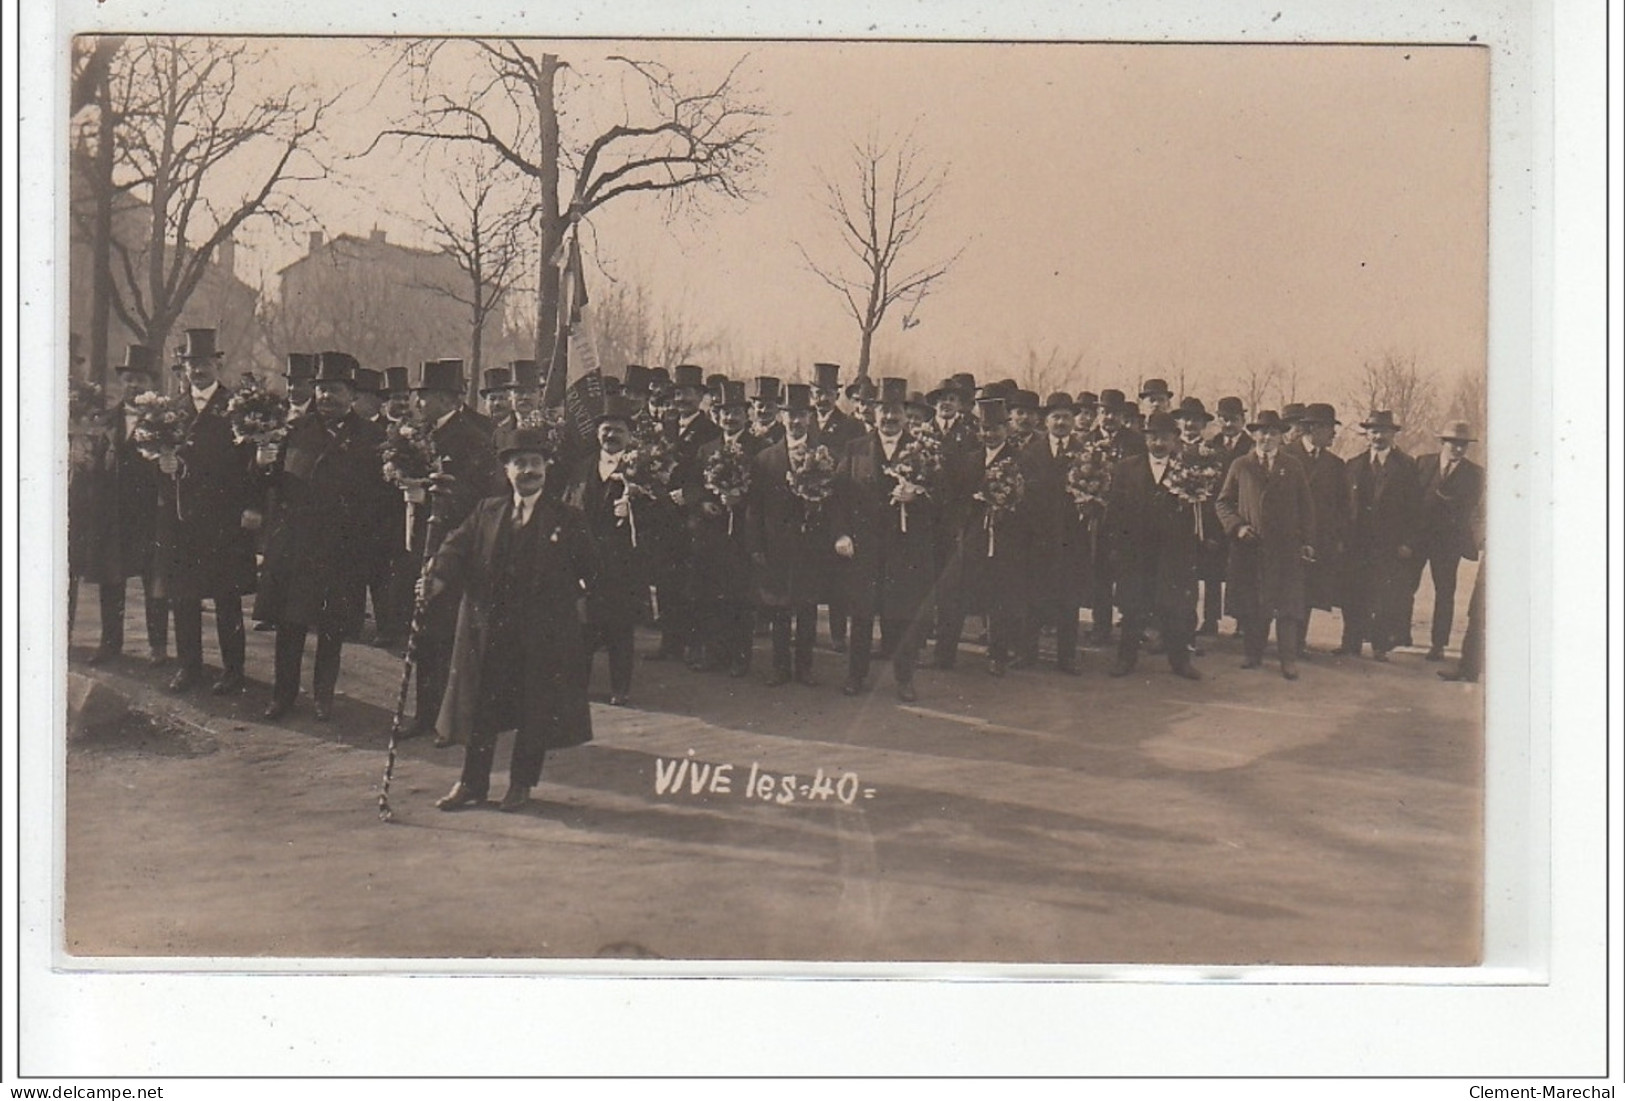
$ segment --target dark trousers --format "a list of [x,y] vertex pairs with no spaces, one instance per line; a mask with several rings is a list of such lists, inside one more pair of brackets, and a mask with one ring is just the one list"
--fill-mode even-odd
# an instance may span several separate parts
[[[279,623],[275,635],[275,665],[273,687],[273,699],[283,702],[291,702],[297,697],[302,677],[302,663],[308,632],[307,625]],[[339,674],[343,636],[318,629],[313,681],[313,696],[318,702],[332,703]]]
[[[122,580],[100,583],[101,649],[116,653],[123,648],[127,582]],[[147,637],[150,650],[155,654],[167,651],[169,602],[166,598],[153,596],[151,577],[142,577]]]
[[1363,643],[1369,642],[1375,652],[1384,653],[1392,649],[1407,628],[1404,623],[1408,602],[1406,598],[1408,581],[1407,564],[1389,551],[1363,554],[1356,550],[1351,556],[1351,575],[1344,606],[1343,649],[1357,653]]
[[502,730],[516,730],[509,772],[510,785],[529,789],[539,781],[545,754],[544,731],[534,723],[523,723],[526,693],[525,671],[530,664],[516,620],[494,626],[485,664],[481,671],[481,697],[476,708],[473,731],[466,750],[461,782],[481,798],[488,793],[497,739]]
[[601,648],[607,649],[611,695],[624,696],[629,694],[632,682],[634,651],[634,628],[632,624],[611,626],[594,625],[589,632],[591,643],[588,659],[588,671],[590,676],[591,655]]
[[[909,619],[882,615],[879,621],[883,647],[891,654],[894,678],[898,684],[911,684],[927,626],[926,619],[917,609]],[[873,613],[854,612],[851,617],[851,634],[849,646],[848,678],[856,683],[867,679],[873,654],[873,634],[876,618]]]
[[1414,602],[1425,567],[1430,571],[1435,593],[1430,640],[1432,648],[1443,649],[1448,645],[1452,631],[1456,588],[1460,557],[1452,552],[1418,552],[1406,563],[1410,568],[1408,591],[1401,622],[1408,626],[1414,613]]
[[[493,768],[498,732],[473,733],[465,750],[465,757],[460,782],[479,798],[485,798],[489,793],[491,773]],[[539,782],[545,758],[545,749],[537,738],[526,738],[520,730],[516,732],[509,772],[509,784],[529,789]]]
[[1143,633],[1148,623],[1154,623],[1158,626],[1170,667],[1177,670],[1190,666],[1191,657],[1192,627],[1190,609],[1178,607],[1160,607],[1153,610],[1125,608],[1118,650],[1118,663],[1131,668],[1137,661]]
[[752,646],[754,619],[753,607],[749,600],[715,598],[694,603],[695,633],[706,664],[710,669],[749,664]]
[[[216,596],[214,602],[217,637],[222,656],[225,671],[242,673],[245,663],[245,635],[241,596],[236,594]],[[172,598],[171,603],[174,618],[176,651],[179,666],[183,669],[197,671],[203,666],[202,629],[202,600],[188,598]]]
[[[1049,602],[1028,604],[1020,647],[1020,654],[1027,662],[1034,663],[1038,660],[1039,629],[1047,622],[1053,622],[1056,630],[1057,667],[1068,667],[1076,664],[1079,634],[1078,623],[1079,606],[1074,603]],[[1110,623],[1108,604],[1107,619],[1094,621],[1097,625]]]
[[775,672],[803,674],[811,671],[817,627],[817,604],[800,604],[789,607],[775,607],[763,610],[768,620],[772,642],[773,666]]
[[443,697],[447,686],[456,626],[456,609],[449,600],[431,604],[426,611],[415,646],[415,723],[424,729],[431,728],[437,721]]
[[[1000,607],[989,607],[986,612],[988,635],[988,657],[990,661],[1001,663],[1007,662],[1018,643],[1025,648],[1026,631],[1025,618],[1020,613]],[[966,614],[963,605],[959,605],[954,616],[944,625],[939,622],[934,654],[936,665],[949,669],[956,663],[958,646],[962,638]],[[1033,648],[1036,653],[1036,631],[1032,635]],[[1077,633],[1074,629],[1074,645]]]
[[844,646],[847,642],[848,626],[849,619],[846,601],[844,597],[830,599],[828,607],[829,630],[832,644],[838,647]]
[[1269,637],[1272,619],[1275,623],[1278,655],[1282,661],[1294,661],[1299,656],[1304,628],[1304,621],[1282,617],[1272,617],[1261,614],[1249,614],[1239,618],[1243,641],[1244,653],[1249,660],[1261,661]]
[[1483,670],[1484,630],[1484,579],[1485,569],[1481,563],[1476,575],[1467,611],[1467,624],[1461,648],[1460,671],[1467,678],[1477,681]]
[[1091,636],[1098,642],[1105,641],[1111,635],[1114,600],[1114,586],[1110,560],[1106,545],[1107,539],[1097,534],[1093,562],[1093,583],[1090,595],[1091,621]]
[[1203,627],[1216,629],[1223,614],[1223,581],[1209,579],[1201,582],[1203,592],[1201,610],[1201,623]]

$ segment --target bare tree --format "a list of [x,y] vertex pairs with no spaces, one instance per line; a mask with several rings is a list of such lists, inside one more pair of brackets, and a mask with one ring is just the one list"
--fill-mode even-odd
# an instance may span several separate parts
[[713,360],[724,353],[718,334],[702,330],[682,303],[667,303],[656,310],[643,283],[622,280],[611,284],[591,301],[601,361],[606,369],[620,373],[628,363],[669,368],[679,363]]
[[433,279],[416,285],[449,298],[467,310],[470,324],[469,399],[473,399],[481,379],[487,323],[501,318],[503,301],[520,277],[526,252],[530,205],[523,193],[516,194],[511,173],[498,166],[459,156],[445,177],[456,202],[439,202],[425,195],[429,237],[453,259],[466,279],[462,287],[450,287]]
[[907,329],[918,323],[914,316],[921,302],[964,251],[963,247],[945,259],[916,263],[912,255],[947,180],[947,168],[922,165],[913,137],[903,138],[893,150],[872,137],[861,145],[853,144],[849,167],[855,178],[843,184],[820,173],[824,206],[838,226],[840,241],[851,258],[839,265],[817,263],[800,242],[796,244],[808,269],[838,294],[860,330],[858,376],[868,376],[875,335],[892,306],[900,301],[910,303],[901,324]]
[[1447,416],[1451,419],[1467,420],[1481,440],[1485,438],[1488,414],[1486,379],[1483,371],[1479,369],[1467,369],[1458,378],[1447,409]]
[[[217,248],[248,221],[262,217],[287,223],[302,212],[289,192],[289,184],[320,178],[327,170],[311,150],[328,102],[312,99],[296,88],[269,95],[253,93],[239,78],[258,63],[261,56],[245,43],[201,37],[128,38],[110,59],[106,118],[97,135],[113,142],[113,206],[140,207],[146,226],[137,240],[108,238],[118,277],[109,281],[109,304],[120,320],[146,344],[161,349],[206,272]],[[79,181],[95,198],[95,178]],[[92,216],[78,203],[81,225]]]
[[[528,44],[514,39],[476,39],[465,42],[425,41],[407,46],[403,64],[415,81],[416,117],[379,135],[409,141],[482,145],[537,185],[535,216],[541,265],[537,288],[536,358],[546,365],[554,356],[560,286],[556,260],[569,227],[626,195],[645,193],[666,198],[669,217],[688,210],[705,194],[739,200],[747,197],[747,180],[760,160],[763,111],[746,100],[738,86],[739,61],[715,84],[690,89],[661,64],[618,56],[608,58],[629,78],[630,92],[623,90],[621,120],[591,136],[569,143],[561,134],[556,84],[568,64],[552,53],[534,52]],[[476,52],[481,72],[462,88],[447,92],[435,63],[445,50],[466,48]],[[567,191],[562,184],[566,173],[572,178]]]
[[1432,443],[1439,409],[1438,393],[1434,380],[1421,370],[1414,355],[1405,356],[1389,350],[1379,361],[1366,360],[1350,382],[1347,397],[1349,404],[1361,418],[1369,411],[1391,410],[1402,429],[1397,440],[1398,446],[1412,454]]
[[1281,392],[1284,374],[1280,363],[1273,360],[1266,364],[1252,364],[1235,379],[1237,394],[1242,398],[1249,416],[1256,414],[1260,409],[1268,407],[1272,395],[1278,396]]
[[1052,393],[1063,390],[1071,393],[1083,378],[1085,356],[1080,352],[1064,352],[1057,346],[1052,346],[1042,353],[1036,345],[1028,344],[1019,372],[1010,372],[1008,365],[989,363],[984,366],[983,373],[988,379],[1008,373],[1015,378],[1020,388],[1037,393],[1041,399]]

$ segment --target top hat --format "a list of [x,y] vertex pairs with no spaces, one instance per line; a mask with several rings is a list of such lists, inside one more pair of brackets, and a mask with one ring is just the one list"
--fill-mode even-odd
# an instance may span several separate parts
[[505,462],[511,455],[524,452],[538,453],[550,458],[557,452],[557,441],[554,433],[547,427],[518,426],[498,430],[494,438],[499,460]]
[[1467,443],[1476,442],[1476,437],[1472,435],[1472,430],[1469,422],[1462,420],[1454,420],[1447,423],[1438,434],[1438,439],[1444,442],[1452,442]]
[[1305,418],[1307,407],[1301,403],[1292,402],[1284,405],[1280,411],[1281,419],[1288,425],[1301,423]]
[[983,427],[989,427],[1005,424],[1008,418],[1008,412],[1006,400],[1001,397],[984,397],[977,400],[976,405],[976,416]]
[[839,381],[840,365],[832,363],[813,363],[814,379],[812,386],[823,389],[838,389]]
[[749,396],[751,401],[779,404],[783,398],[781,381],[777,377],[767,376],[758,376],[752,380]]
[[784,408],[785,412],[812,411],[811,394],[811,385],[796,383],[790,383],[785,386]]
[[621,420],[631,424],[639,410],[639,402],[623,394],[605,394],[594,417],[595,425],[610,420]]
[[681,364],[674,367],[672,373],[672,387],[677,388],[691,388],[697,390],[703,390],[705,386],[704,373],[701,367],[691,364]]
[[518,359],[510,362],[509,367],[511,374],[514,388],[522,390],[539,390],[542,384],[540,367],[537,361],[530,359]]
[[310,381],[315,375],[317,358],[315,354],[307,353],[291,352],[286,354],[286,366],[283,373],[289,382]]
[[382,394],[384,383],[384,373],[378,370],[362,367],[358,367],[355,372],[353,385],[357,393],[374,394]]
[[707,376],[705,380],[705,387],[707,391],[716,394],[720,393],[721,384],[729,380],[726,374],[718,372]]
[[1212,420],[1213,416],[1206,411],[1204,403],[1197,397],[1191,396],[1183,399],[1178,407],[1172,411],[1175,419],[1200,419],[1205,423]]
[[1144,431],[1148,434],[1157,434],[1162,433],[1177,434],[1178,430],[1177,421],[1172,413],[1164,411],[1157,411],[1149,415],[1145,421]]
[[511,369],[506,367],[490,367],[482,371],[483,378],[479,393],[483,396],[494,392],[513,389],[513,377]]
[[628,363],[625,368],[623,380],[623,387],[626,393],[643,395],[649,392],[652,376],[652,372],[647,366]]
[[335,351],[323,351],[316,356],[316,373],[311,381],[315,383],[324,383],[341,382],[354,387],[356,372],[360,365],[356,358],[346,353]]
[[1050,394],[1045,400],[1041,410],[1046,414],[1055,411],[1065,411],[1074,413],[1078,412],[1078,407],[1069,394],[1063,391],[1058,391]]
[[1323,424],[1338,425],[1342,423],[1337,420],[1334,406],[1327,403],[1310,403],[1306,406],[1302,422],[1306,424]]
[[719,408],[740,407],[747,405],[745,384],[741,381],[724,380],[720,386],[716,404]]
[[466,380],[464,376],[463,361],[456,359],[427,360],[421,364],[416,383],[410,388],[416,391],[449,391],[461,396],[466,388]]
[[1263,410],[1258,412],[1253,420],[1246,427],[1249,432],[1271,429],[1283,432],[1289,425],[1276,410]]
[[1002,379],[985,385],[978,390],[976,395],[977,399],[997,397],[1007,399],[1017,391],[1017,385],[1013,379]]
[[1039,396],[1035,391],[1022,389],[1018,389],[1007,397],[1007,406],[1011,409],[1025,408],[1037,411],[1041,404]]
[[410,373],[408,368],[404,366],[395,366],[384,369],[384,383],[382,389],[383,393],[390,396],[408,393],[410,389]]
[[1221,417],[1241,416],[1245,414],[1245,408],[1240,398],[1235,396],[1221,397],[1217,405],[1217,414]]
[[877,400],[881,405],[892,404],[903,405],[907,403],[909,392],[907,380],[902,378],[888,377],[880,380]]
[[648,369],[648,391],[651,396],[669,394],[673,387],[671,376],[665,367],[657,367]]
[[875,402],[878,397],[878,391],[872,379],[867,376],[860,376],[845,387],[845,395],[848,400],[862,402]]
[[139,372],[149,374],[156,374],[157,368],[155,352],[150,347],[137,344],[127,345],[124,362],[116,366],[115,370],[121,372]]
[[212,359],[221,358],[223,354],[216,348],[216,330],[211,328],[186,329],[184,333],[185,341],[179,351],[179,358],[183,361],[199,359]]
[[1360,427],[1367,429],[1374,428],[1388,428],[1397,432],[1403,427],[1395,423],[1394,413],[1390,410],[1373,410],[1366,420],[1361,423]]
[[1154,397],[1173,397],[1172,392],[1166,380],[1158,378],[1146,379],[1141,388],[1139,396],[1143,398]]
[[1117,389],[1103,389],[1099,396],[1099,406],[1104,411],[1120,411],[1129,406],[1124,391]]

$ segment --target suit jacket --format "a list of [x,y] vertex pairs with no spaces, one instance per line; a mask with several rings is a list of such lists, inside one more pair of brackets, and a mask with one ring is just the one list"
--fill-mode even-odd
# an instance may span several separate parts
[[1030,532],[1031,550],[1029,577],[1030,598],[1033,604],[1057,604],[1074,608],[1087,600],[1093,581],[1093,557],[1094,539],[1088,521],[1080,517],[1078,506],[1066,489],[1066,477],[1071,464],[1071,447],[1055,456],[1047,433],[1036,436],[1018,455],[1026,487],[1021,511]]
[[1443,454],[1430,454],[1419,457],[1416,462],[1420,481],[1420,550],[1431,556],[1455,556],[1476,561],[1482,536],[1484,471],[1482,467],[1463,457],[1447,477],[1443,476]]
[[863,436],[868,430],[867,424],[856,417],[837,408],[832,411],[827,423],[821,426],[815,414],[811,432],[813,445],[821,444],[828,447],[832,454],[838,455],[848,443]]
[[1034,515],[1028,495],[1033,491],[1019,452],[1008,440],[991,456],[994,464],[1011,459],[1022,473],[1023,495],[1014,508],[989,516],[989,504],[976,498],[985,483],[989,455],[984,446],[958,456],[958,479],[961,495],[952,515],[953,540],[949,551],[957,557],[958,571],[951,571],[990,613],[1020,614],[1032,598],[1043,602],[1054,601],[1055,594],[1039,590],[1034,583]]
[[1227,466],[1254,449],[1254,442],[1252,438],[1246,431],[1238,433],[1233,441],[1227,441],[1222,432],[1215,434],[1209,441],[1211,445],[1223,450],[1226,456]]
[[[904,506],[890,502],[898,481],[883,471],[886,461],[879,434],[871,433],[847,445],[839,457],[832,511],[832,533],[837,540],[843,534],[852,538],[856,549],[846,572],[850,583],[849,601],[855,614],[872,614],[878,606],[885,619],[911,618],[928,598],[935,582],[934,549],[938,502],[925,495]],[[906,429],[899,440],[899,450],[911,437]]]
[[[459,600],[448,682],[436,728],[455,741],[466,742],[473,733],[486,675],[494,667],[489,661],[491,642],[501,633],[511,646],[515,631],[521,640],[520,693],[520,731],[548,749],[581,744],[592,738],[586,667],[588,654],[577,604],[584,597],[591,604],[601,577],[594,544],[579,513],[541,497],[528,520],[529,538],[518,544],[512,526],[512,492],[482,500],[443,543],[431,567],[431,590],[440,589],[434,601]],[[522,558],[514,561],[515,546],[524,548]]]
[[254,591],[257,571],[253,536],[241,526],[244,510],[260,506],[258,479],[253,472],[254,446],[235,443],[226,412],[232,392],[221,383],[201,412],[195,414],[188,427],[186,441],[176,452],[182,464],[179,478],[159,474],[160,496],[155,526],[157,543],[156,569],[162,594],[181,599],[200,599],[223,595],[239,595]]
[[616,630],[636,625],[648,599],[650,545],[644,523],[662,507],[659,503],[640,498],[633,504],[634,514],[629,518],[615,516],[615,503],[622,495],[625,487],[618,480],[599,477],[599,455],[597,451],[581,460],[564,498],[568,506],[580,511],[593,542],[598,562],[598,581],[588,598],[587,609],[589,623]]
[[1351,494],[1345,461],[1327,449],[1321,449],[1312,455],[1306,449],[1302,457],[1315,509],[1316,531],[1315,543],[1316,559],[1306,568],[1306,598],[1310,607],[1325,609],[1342,606],[1344,597],[1347,540],[1351,517]]
[[[683,486],[690,539],[689,573],[691,598],[697,600],[723,600],[743,601],[751,598],[751,567],[747,541],[747,519],[748,497],[730,507],[705,485],[704,469],[724,445],[724,437],[720,435],[700,445],[690,482]],[[746,433],[741,433],[739,443],[748,467],[758,452],[760,445]]]
[[1364,564],[1398,562],[1397,549],[1403,545],[1415,548],[1419,530],[1420,485],[1415,460],[1393,447],[1381,469],[1373,463],[1369,450],[1347,461],[1345,468],[1349,476],[1351,500],[1350,555]]
[[[1314,501],[1302,462],[1282,448],[1268,472],[1263,458],[1256,450],[1233,462],[1215,502],[1215,509],[1229,537],[1228,598],[1239,612],[1301,620],[1305,610],[1306,574],[1302,548],[1317,546]],[[1244,525],[1252,528],[1257,537],[1243,541],[1236,536]]]
[[73,480],[87,492],[83,555],[75,566],[75,574],[95,581],[118,583],[129,577],[149,575],[153,569],[161,475],[155,462],[142,456],[128,437],[125,409],[122,404],[110,411],[106,432],[91,439],[90,467]]
[[[755,599],[765,607],[785,607],[826,601],[836,572],[831,502],[813,506],[796,495],[789,487],[789,442],[781,441],[764,448],[755,454],[745,529]],[[821,445],[809,437],[808,448]]]
[[1132,428],[1126,426],[1119,429],[1113,436],[1107,437],[1103,431],[1100,438],[1109,440],[1112,458],[1117,461],[1134,456],[1147,454],[1147,447],[1143,435]]
[[1198,542],[1190,506],[1155,482],[1148,455],[1137,455],[1120,461],[1114,470],[1105,519],[1119,604],[1127,612],[1144,615],[1158,609],[1188,615],[1196,600],[1196,558]]

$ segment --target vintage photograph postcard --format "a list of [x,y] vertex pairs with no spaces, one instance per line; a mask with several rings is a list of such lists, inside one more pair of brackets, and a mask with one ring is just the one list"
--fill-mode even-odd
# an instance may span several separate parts
[[68,620],[62,952],[74,958],[285,958],[1444,966],[1483,962],[1486,606],[1504,593],[1486,580],[1490,50],[1483,46],[276,37],[98,33],[73,39],[68,130],[66,374]]

